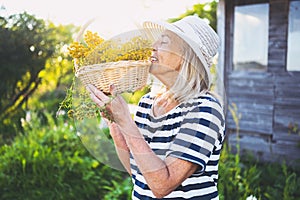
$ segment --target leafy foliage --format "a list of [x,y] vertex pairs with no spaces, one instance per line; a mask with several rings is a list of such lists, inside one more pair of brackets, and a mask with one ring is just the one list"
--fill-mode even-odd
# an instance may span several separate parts
[[25,12],[20,14],[12,15],[6,18],[0,16],[0,77],[1,81],[0,88],[0,123],[0,128],[6,133],[6,137],[15,135],[12,133],[20,127],[20,117],[24,115],[24,107],[28,101],[29,97],[35,92],[42,81],[42,77],[40,73],[44,70],[46,65],[50,65],[49,60],[54,56],[58,56],[57,52],[60,51],[65,42],[70,39],[70,30],[55,26],[51,23],[47,23],[43,20],[37,19],[33,16]]
[[[116,171],[100,163],[96,160],[86,151],[75,133],[73,125],[65,123],[61,118],[56,123],[50,114],[46,114],[47,118],[47,123],[41,126],[43,124],[36,114],[31,113],[31,119],[22,119],[25,134],[16,136],[12,145],[5,145],[0,148],[0,199],[28,200],[41,199],[101,199],[115,188],[117,182],[121,182],[127,175],[118,171]],[[126,194],[131,191],[130,184],[125,191],[112,194],[111,196],[122,196],[123,192]]]
[[112,181],[113,185],[104,188],[108,190],[108,193],[104,196],[104,200],[118,200],[122,199],[127,200],[125,199],[130,200],[131,198],[132,187],[131,178],[129,177],[125,179],[122,182]]
[[253,159],[251,154],[241,157],[238,153],[236,154],[231,153],[231,149],[226,144],[222,150],[219,169],[219,178],[218,187],[221,200],[223,199],[227,200],[228,199],[236,200],[245,199],[252,197],[258,200],[269,199],[296,200],[300,198],[300,173],[299,169],[293,167],[289,167],[284,163],[280,164],[274,163],[260,163]]
[[49,38],[50,30],[46,30],[45,21],[36,19],[32,16],[24,12],[23,14],[15,15],[8,17],[8,19],[0,18],[0,29],[1,27],[0,36],[1,40],[0,45],[0,53],[1,57],[0,62],[0,70],[1,88],[0,97],[1,101],[0,116],[0,120],[5,123],[7,118],[15,113],[35,90],[40,82],[39,73],[44,67],[46,60],[53,55],[54,49],[53,40]]
[[187,10],[184,14],[182,14],[177,18],[173,18],[168,21],[173,22],[180,20],[186,16],[192,15],[196,15],[200,17],[200,18],[207,19],[210,24],[215,31],[217,30],[217,8],[218,2],[215,0],[213,1],[201,4],[195,4],[191,10]]

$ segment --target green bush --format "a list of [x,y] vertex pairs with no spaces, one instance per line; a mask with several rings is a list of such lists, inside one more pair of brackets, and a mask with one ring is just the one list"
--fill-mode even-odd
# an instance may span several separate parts
[[238,154],[233,154],[225,142],[221,155],[219,170],[219,178],[218,187],[221,200],[243,200],[247,199],[268,200],[276,199],[285,200],[293,200],[300,199],[300,170],[293,167],[289,167],[284,163],[280,164],[276,163],[263,163],[259,162],[252,157],[251,154],[241,156]]
[[114,185],[105,187],[109,192],[104,196],[104,200],[124,200],[128,199],[129,200],[131,199],[131,195],[132,187],[131,177],[127,177],[127,178],[120,182],[118,182],[113,180],[112,182],[113,184]]
[[257,167],[258,166],[254,163],[247,165],[243,164],[240,160],[239,154],[231,154],[229,147],[225,144],[222,151],[220,159],[219,174],[219,180],[218,187],[220,195],[220,199],[225,199],[234,200],[245,199],[249,196],[259,196],[260,190],[259,184],[261,172]]
[[[11,145],[3,145],[0,149],[0,199],[20,199],[24,200],[45,199],[103,199],[103,197],[113,190],[111,188],[115,186],[114,182],[122,182],[127,175],[121,172],[112,169],[100,163],[89,154],[82,144],[80,140],[76,135],[72,125],[65,123],[61,120],[55,122],[49,114],[46,114],[47,118],[47,123],[43,125],[37,116],[32,114],[32,119],[28,122],[22,119],[25,133],[16,137]],[[120,196],[124,194],[119,193]]]

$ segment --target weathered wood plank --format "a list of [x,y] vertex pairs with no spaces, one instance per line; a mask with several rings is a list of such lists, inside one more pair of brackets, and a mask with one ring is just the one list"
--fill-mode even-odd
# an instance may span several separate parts
[[[239,123],[240,130],[245,131],[255,132],[270,135],[272,135],[272,121],[270,120],[265,120],[254,122],[256,121],[245,120],[241,119],[240,118]],[[236,125],[232,118],[228,117],[227,122],[227,127],[231,129],[236,129]]]
[[267,88],[273,88],[273,79],[272,77],[260,79],[252,78],[251,80],[248,76],[244,78],[241,76],[237,78],[235,77],[228,77],[230,78],[229,83],[230,86],[245,86],[250,87]]
[[275,107],[275,117],[276,115],[283,116],[289,116],[293,118],[295,120],[300,121],[300,109],[290,104],[276,104]]
[[274,94],[273,77],[271,74],[267,73],[252,73],[238,72],[234,72],[229,75],[229,79],[228,83],[227,90],[229,97],[238,97],[245,96],[249,97],[266,98],[273,98]]
[[234,4],[237,5],[245,5],[252,4],[263,3],[267,3],[270,1],[268,0],[234,0]]
[[[293,99],[298,100],[299,104],[300,102],[300,92],[299,92],[300,90],[296,89],[280,89],[276,88],[275,91],[275,96],[279,98],[286,99],[284,98],[289,99]],[[289,104],[287,101],[286,104]]]
[[261,97],[257,95],[238,95],[232,96],[234,95],[229,96],[228,94],[228,105],[230,105],[232,103],[244,102],[251,105],[252,104],[268,105],[271,104],[271,106],[274,99],[274,97],[270,95],[271,96],[267,96]]
[[[275,78],[276,82],[274,83],[275,85],[290,84],[291,86],[295,85],[300,86],[299,83],[300,85],[300,72],[283,72],[281,73],[276,73],[275,76],[276,76]],[[299,64],[300,66],[300,63]]]
[[281,142],[273,143],[272,146],[272,153],[279,156],[284,157],[288,160],[293,160],[296,161],[297,159],[299,163],[300,155],[300,150],[298,142],[288,141],[290,142]]
[[[286,59],[285,50],[279,49],[280,50],[276,50],[275,47],[273,51],[269,53],[269,58],[267,59],[272,60],[280,60],[284,59],[284,60]],[[283,44],[279,45],[278,43],[277,41],[276,44],[273,45],[278,46],[276,45],[282,46],[284,47],[276,47],[279,48],[288,48],[286,47],[287,45],[288,44]],[[270,46],[272,45],[271,43]]]
[[277,14],[278,13],[286,12],[288,8],[288,4],[289,2],[285,0],[270,0],[270,10],[271,10],[273,15],[272,16]]
[[277,41],[281,42],[280,41],[282,42],[284,38],[282,37],[286,34],[283,34],[287,31],[287,27],[286,25],[282,25],[274,24],[275,25],[270,25],[269,30],[269,38],[270,42],[274,41],[276,39],[280,39]]
[[[247,121],[252,121],[254,123],[259,123],[263,122],[264,123],[268,123],[271,127],[272,125],[272,114],[259,114],[247,112],[243,111],[245,112],[239,112],[238,114],[240,117],[240,122]],[[233,114],[229,112],[228,115],[228,120],[229,120],[233,119],[232,115]],[[256,126],[255,128],[257,128]]]
[[[286,48],[287,46],[287,44],[279,41],[275,41],[279,43],[276,45],[281,45],[281,48],[278,48],[273,48],[268,51],[268,56],[272,56],[272,54],[278,55],[276,54],[281,54],[285,53],[285,50],[283,49],[282,48]],[[270,40],[269,46],[275,45],[275,42],[271,41]]]
[[275,98],[274,102],[276,105],[281,104],[283,104],[284,106],[284,104],[296,106],[295,107],[294,109],[299,109],[299,98],[287,97],[276,97],[276,100]]
[[[286,131],[284,132],[288,133],[289,129],[292,129],[288,127],[292,125],[290,124],[294,124],[298,126],[300,125],[299,113],[294,114],[294,115],[287,113],[283,113],[278,114],[279,110],[275,110],[274,117],[274,128],[278,131]],[[296,118],[297,117],[299,118]]]
[[263,138],[259,135],[258,136],[244,135],[242,133],[239,139],[239,141],[237,138],[235,134],[231,134],[228,138],[228,140],[231,145],[235,145],[239,144],[242,151],[243,150],[250,150],[257,153],[263,152],[267,153],[265,152],[271,153],[271,142]]
[[[282,25],[286,26],[286,23],[288,19],[287,15],[286,17],[285,14],[286,11],[285,11],[281,9],[281,10],[277,12],[272,14],[272,15],[269,19],[270,24],[275,25]],[[272,11],[274,11],[273,9]]]
[[287,42],[284,37],[285,36],[284,32],[285,32],[287,27],[274,27],[274,30],[272,27],[268,30],[273,32],[269,34],[269,41],[268,46],[269,44],[269,48],[268,52],[281,51],[285,51],[285,49],[283,49],[287,47]]
[[[240,111],[243,111],[247,113],[259,113],[263,115],[270,115],[270,117],[272,116],[274,107],[272,104],[268,103],[264,103],[256,102],[252,103],[241,101],[242,102],[238,102],[237,106]],[[251,100],[253,100],[252,98]]]
[[[286,132],[281,132],[278,130],[274,131],[276,134],[273,135],[273,140],[279,142],[284,142],[288,141],[295,142],[299,144],[300,140],[300,136],[296,134],[289,134],[285,131]],[[300,155],[300,151],[299,149],[299,153]]]
[[[268,68],[268,71],[271,72],[275,73],[282,72],[286,71],[286,67],[285,64],[284,64],[281,62],[276,62],[277,63],[275,64],[272,65],[272,66]],[[274,62],[276,61],[274,61],[272,62],[276,63]]]
[[286,37],[287,39],[288,23],[288,1],[280,0],[270,0],[269,15],[269,36],[268,59],[268,71],[275,74],[279,72],[286,72],[286,60],[287,42]]
[[300,93],[300,78],[297,79],[293,77],[286,77],[285,79],[279,78],[276,77],[275,80],[276,82],[274,84],[277,91],[283,90],[288,91],[295,91],[296,93]]
[[[300,129],[300,98],[293,98],[294,101],[290,101],[293,99],[291,97],[287,96],[286,96],[282,98],[276,97],[275,105],[274,118],[274,138],[276,138],[276,140],[294,140],[298,138],[299,141],[300,139],[300,130],[296,133],[292,134],[291,127],[288,126],[299,126]],[[295,135],[293,136],[291,138],[291,135]],[[292,95],[292,93],[289,94]],[[291,134],[288,133],[291,132]]]
[[259,88],[243,86],[230,86],[230,88],[228,88],[228,92],[229,96],[239,96],[244,95],[250,98],[255,97],[262,99],[263,98],[273,98],[274,96],[274,89],[272,88]]
[[[273,78],[272,74],[268,73],[251,73],[235,72],[230,74],[227,89],[228,99],[229,105],[234,102],[237,106],[238,112],[242,116],[239,122],[240,129],[244,131],[255,131],[259,133],[268,134],[272,134],[273,110],[274,88],[273,82]],[[228,128],[235,128],[235,124],[231,115],[231,113],[228,113]]]
[[[275,84],[275,97],[277,98],[298,99],[299,104],[300,102],[300,83],[296,84],[298,83],[295,82],[291,84],[287,83],[279,84]],[[286,104],[289,104],[289,102],[286,102]],[[297,107],[300,108],[300,105]]]
[[270,79],[274,76],[273,75],[272,73],[264,72],[259,72],[243,71],[235,71],[228,74],[229,79],[230,78],[237,78],[241,79],[258,80],[263,81],[272,80]]
[[268,60],[268,70],[269,72],[273,72],[272,68],[273,70],[274,66],[275,68],[279,68],[280,66],[280,69],[283,69],[280,71],[285,72],[286,70],[286,60],[277,60],[272,59]]
[[299,141],[300,137],[298,134],[289,134],[290,130],[289,129],[289,125],[291,123],[300,127],[300,79],[299,77],[300,73],[289,73],[279,73],[275,75],[274,79],[276,80],[274,83],[275,88],[275,92],[274,109],[275,107],[274,116],[274,139],[280,141],[290,141],[294,140]]
[[227,135],[227,139],[231,148],[235,148],[238,143],[240,147],[240,151],[242,155],[249,151],[253,153],[255,157],[262,161],[274,162],[278,162],[280,163],[284,161],[290,165],[299,165],[300,154],[300,150],[298,141],[281,141],[275,142],[268,138],[262,135],[241,132],[239,140],[237,140],[236,134],[231,134]]

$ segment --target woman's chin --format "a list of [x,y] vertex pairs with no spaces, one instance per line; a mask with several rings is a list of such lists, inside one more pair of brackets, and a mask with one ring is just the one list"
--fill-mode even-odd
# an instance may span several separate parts
[[155,75],[155,72],[157,72],[159,68],[159,64],[155,62],[152,62],[151,66],[150,67],[149,72],[154,75]]

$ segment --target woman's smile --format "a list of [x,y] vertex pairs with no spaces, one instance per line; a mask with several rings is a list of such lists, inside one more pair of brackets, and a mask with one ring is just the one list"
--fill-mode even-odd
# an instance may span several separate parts
[[158,62],[158,58],[157,57],[152,55],[150,58],[150,61],[153,63],[157,63]]

